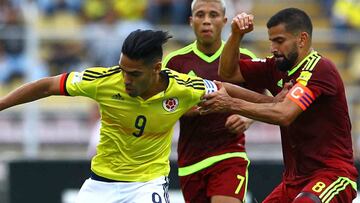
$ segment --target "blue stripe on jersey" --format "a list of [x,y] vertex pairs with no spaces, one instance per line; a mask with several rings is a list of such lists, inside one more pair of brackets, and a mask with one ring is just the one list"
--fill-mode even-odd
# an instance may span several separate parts
[[213,87],[211,83],[207,80],[205,80],[206,84],[211,87]]
[[204,82],[206,90],[206,94],[207,94],[217,91],[217,87],[215,83],[212,81],[204,79]]

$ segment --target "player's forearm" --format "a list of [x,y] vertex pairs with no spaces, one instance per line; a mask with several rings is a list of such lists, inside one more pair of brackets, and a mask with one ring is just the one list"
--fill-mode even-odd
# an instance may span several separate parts
[[45,78],[37,81],[31,82],[23,85],[12,91],[4,97],[0,99],[0,111],[20,104],[26,103],[40,99],[54,94],[55,93],[51,87],[51,78]]
[[224,86],[226,90],[231,97],[238,98],[254,103],[270,103],[274,102],[274,97],[265,95],[246,89],[239,86],[228,83],[222,83]]
[[269,103],[257,104],[234,98],[232,98],[232,104],[230,108],[231,112],[239,114],[252,119],[272,124],[283,126],[288,126],[293,120],[289,114],[287,114],[285,110],[281,107],[280,103]]
[[[222,78],[230,81],[237,72],[237,70],[239,70],[238,60],[240,55],[239,49],[241,38],[242,40],[243,35],[235,34],[232,33],[225,44],[225,45],[220,58],[218,73]],[[238,82],[244,82],[242,81],[235,81]]]

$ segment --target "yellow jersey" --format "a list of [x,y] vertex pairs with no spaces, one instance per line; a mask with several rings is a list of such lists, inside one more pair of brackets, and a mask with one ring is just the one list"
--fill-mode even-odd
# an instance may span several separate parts
[[85,96],[93,99],[99,104],[101,116],[101,120],[100,141],[97,147],[97,153],[92,160],[91,169],[96,174],[112,180],[139,182],[148,181],[163,176],[167,176],[170,170],[169,159],[174,124],[182,115],[199,102],[202,95],[216,91],[216,85],[211,81],[205,80],[201,78],[179,73],[168,69],[163,69],[160,73],[166,75],[169,81],[167,89],[144,101],[141,97],[130,97],[125,90],[123,74],[118,66],[110,68],[96,67],[87,69],[82,72],[71,72],[63,75],[60,84],[62,94],[72,96]]

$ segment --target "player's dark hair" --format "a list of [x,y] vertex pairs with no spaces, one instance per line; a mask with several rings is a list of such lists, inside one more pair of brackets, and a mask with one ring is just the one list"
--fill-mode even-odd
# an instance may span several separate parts
[[280,24],[284,24],[285,26],[286,31],[291,33],[293,34],[297,34],[300,32],[307,32],[311,38],[312,34],[312,30],[313,28],[311,20],[309,16],[303,11],[299,9],[295,8],[287,8],[280,11],[271,17],[267,23],[267,28],[270,28],[276,26]]
[[173,38],[166,32],[162,31],[146,30],[142,30],[138,29],[138,30],[131,32],[126,38],[123,44],[122,49],[122,54],[126,55],[129,58],[133,60],[142,60],[144,64],[148,65],[157,61],[162,60],[163,52],[162,45],[167,42],[169,38]]

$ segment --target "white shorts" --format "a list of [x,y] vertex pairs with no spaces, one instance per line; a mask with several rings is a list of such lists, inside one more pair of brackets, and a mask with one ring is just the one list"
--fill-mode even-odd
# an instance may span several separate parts
[[76,203],[169,203],[168,187],[169,185],[168,178],[163,176],[162,177],[146,182],[105,182],[94,180],[90,178],[86,180],[82,186],[76,199]]

